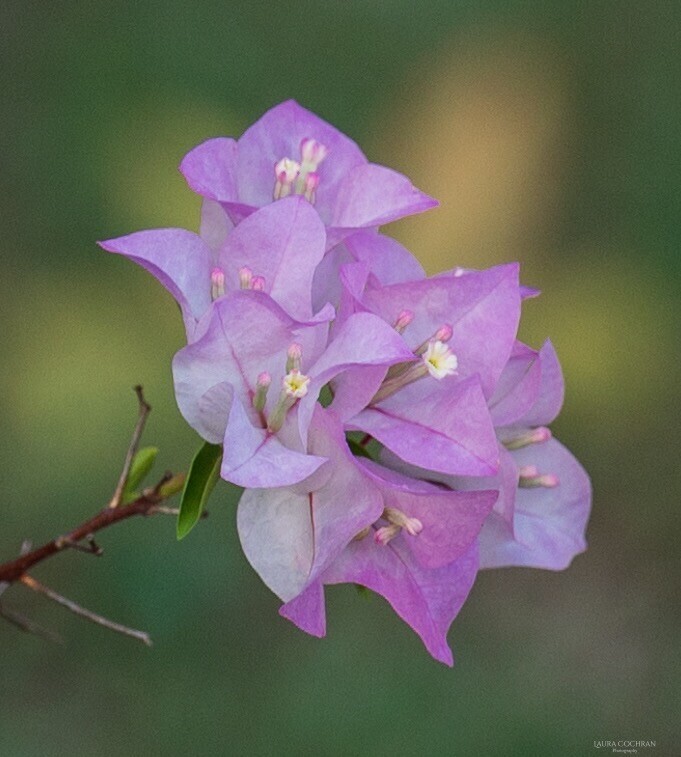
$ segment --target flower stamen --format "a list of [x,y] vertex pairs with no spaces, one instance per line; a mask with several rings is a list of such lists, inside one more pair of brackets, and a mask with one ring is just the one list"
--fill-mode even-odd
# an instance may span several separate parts
[[316,192],[320,179],[317,169],[329,153],[327,147],[313,138],[305,137],[300,144],[301,163],[288,158],[283,158],[277,162],[274,168],[275,176],[275,183],[273,195],[275,200],[288,196],[292,193],[304,196],[311,204],[315,204]]
[[422,357],[423,362],[429,374],[439,380],[447,376],[455,374],[458,366],[458,360],[456,356],[443,341],[436,340],[429,343],[427,348]]
[[537,487],[552,488],[558,486],[559,482],[558,476],[552,473],[544,474],[540,474],[536,466],[532,465],[522,466],[519,470],[519,487],[524,488],[539,488]]
[[388,525],[379,527],[374,534],[374,541],[381,546],[385,546],[393,539],[400,534],[402,530],[406,531],[410,536],[417,536],[423,529],[423,524],[419,519],[407,516],[404,512],[395,508],[386,507],[383,512],[382,517],[388,521]]
[[272,433],[279,431],[282,427],[288,411],[294,406],[296,402],[307,394],[310,381],[310,377],[302,373],[301,369],[302,359],[302,346],[296,343],[292,343],[287,351],[286,374],[282,380],[282,389],[276,405],[267,423],[268,430]]
[[263,411],[265,407],[268,390],[271,384],[271,375],[267,372],[263,372],[258,375],[256,385],[256,391],[253,398],[253,406],[256,411],[261,412]]
[[391,375],[390,371],[369,404],[375,404],[391,396],[404,387],[430,374],[434,378],[440,380],[448,376],[456,374],[458,363],[457,357],[442,341],[430,342],[420,362],[415,364],[406,364],[404,368],[398,372]]
[[253,273],[251,269],[246,266],[242,266],[238,271],[239,284],[241,289],[246,290],[251,289],[252,285]]
[[299,399],[303,397],[307,394],[310,377],[302,373],[298,369],[293,369],[283,378],[283,389],[287,396],[295,399]]
[[414,317],[413,311],[407,309],[403,309],[398,315],[393,325],[393,327],[398,333],[403,334],[408,325],[413,321]]
[[520,449],[535,444],[544,443],[552,438],[552,434],[549,428],[545,427],[538,427],[528,432],[503,442],[504,446],[510,451]]
[[453,327],[449,324],[442,324],[430,338],[423,342],[414,350],[414,354],[418,356],[423,355],[426,351],[431,343],[435,341],[446,343],[452,338],[453,332]]
[[211,299],[214,301],[225,294],[225,275],[223,270],[216,266],[211,273]]
[[302,346],[297,343],[292,343],[289,347],[287,353],[286,371],[288,373],[294,370],[301,371],[302,351]]
[[274,199],[278,200],[291,194],[292,188],[300,173],[301,167],[299,163],[289,158],[283,158],[275,164],[274,172],[275,178]]

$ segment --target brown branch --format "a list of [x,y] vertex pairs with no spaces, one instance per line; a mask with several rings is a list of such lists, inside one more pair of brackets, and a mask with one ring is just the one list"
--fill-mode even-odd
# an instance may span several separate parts
[[4,582],[11,584],[20,579],[23,574],[35,565],[64,550],[103,529],[133,516],[154,514],[154,510],[162,499],[159,495],[145,493],[131,503],[119,508],[106,507],[96,515],[78,526],[66,535],[58,536],[40,547],[13,560],[0,565],[0,585]]
[[137,450],[142,433],[148,416],[151,410],[151,406],[146,402],[141,385],[136,385],[134,389],[137,395],[139,408],[139,415],[128,449],[120,477],[112,498],[108,506],[113,509],[119,507],[128,478],[133,459]]
[[[166,506],[164,502],[180,490],[185,476],[166,473],[155,486],[146,489],[132,502],[122,505],[122,498],[147,417],[151,408],[144,398],[141,385],[134,388],[138,398],[139,414],[127,452],[122,472],[112,499],[105,508],[67,533],[56,537],[36,549],[31,549],[30,541],[23,543],[19,558],[0,564],[0,595],[13,584],[19,583],[57,603],[89,621],[142,642],[151,647],[151,640],[148,634],[112,621],[81,606],[39,582],[27,573],[34,566],[66,549],[72,549],[99,556],[103,552],[95,541],[94,534],[130,517],[163,514],[177,515],[178,510]],[[56,640],[56,636],[19,613],[0,605],[0,617],[25,631]]]
[[77,542],[72,542],[70,541],[66,542],[66,546],[77,551],[80,551],[87,554],[91,554],[98,557],[103,555],[103,550],[95,541],[93,534],[88,534],[85,538],[87,542],[87,546],[81,544]]
[[136,639],[148,646],[152,646],[152,641],[147,633],[122,625],[90,611],[56,592],[25,573],[19,580],[25,586],[59,604],[75,614],[108,629]]

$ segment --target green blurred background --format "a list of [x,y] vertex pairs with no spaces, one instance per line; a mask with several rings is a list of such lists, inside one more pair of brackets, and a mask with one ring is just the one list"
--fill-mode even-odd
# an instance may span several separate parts
[[142,382],[154,407],[145,440],[161,447],[160,469],[184,470],[198,443],[174,407],[169,360],[184,338],[173,300],[144,271],[95,247],[95,240],[157,225],[198,226],[198,203],[175,169],[184,152],[208,136],[237,135],[271,105],[292,96],[355,138],[371,158],[400,170],[441,201],[441,208],[388,229],[416,253],[431,272],[458,264],[478,267],[519,259],[525,280],[545,293],[525,306],[523,336],[537,347],[550,334],[563,361],[568,388],[564,412],[553,429],[592,473],[595,495],[588,550],[564,574],[515,569],[483,573],[449,635],[458,663],[452,671],[430,660],[419,641],[379,597],[364,601],[350,586],[329,590],[329,634],[324,642],[307,637],[277,615],[278,603],[247,565],[235,534],[234,503],[223,490],[213,498],[210,519],[178,545],[171,518],[129,522],[102,534],[103,559],[68,553],[36,569],[35,576],[95,610],[152,633],[153,651],[86,623],[16,587],[4,600],[66,637],[63,648],[0,625],[0,756],[61,755],[590,755],[595,740],[656,739],[655,755],[681,755],[679,663],[679,350],[680,46],[681,4],[662,2],[368,1],[276,3],[3,0],[0,6],[0,295],[2,366],[0,373],[0,558],[12,558],[24,538],[44,541],[93,513],[112,493],[135,416],[132,384]]

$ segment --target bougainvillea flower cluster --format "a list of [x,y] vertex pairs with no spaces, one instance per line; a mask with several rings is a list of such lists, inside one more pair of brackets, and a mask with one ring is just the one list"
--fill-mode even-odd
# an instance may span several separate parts
[[561,570],[585,547],[584,533],[591,501],[590,481],[581,466],[548,430],[563,402],[563,378],[550,341],[537,351],[517,340],[522,301],[539,293],[520,285],[517,263],[477,271],[459,268],[428,278],[412,253],[379,231],[381,224],[432,208],[436,203],[400,174],[369,162],[353,141],[291,100],[274,107],[237,139],[213,138],[193,149],[179,166],[189,185],[203,200],[199,233],[170,228],[140,232],[101,243],[106,250],[125,255],[150,271],[171,293],[181,308],[188,343],[172,360],[176,397],[185,420],[208,442],[222,446],[221,478],[244,489],[237,511],[237,527],[245,555],[264,582],[282,601],[280,614],[314,636],[325,635],[325,585],[351,582],[381,594],[418,635],[435,659],[453,664],[446,633],[472,588],[478,569],[515,565]]

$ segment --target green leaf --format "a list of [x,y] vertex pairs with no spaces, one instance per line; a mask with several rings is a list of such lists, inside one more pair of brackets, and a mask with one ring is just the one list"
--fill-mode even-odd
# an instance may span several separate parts
[[122,497],[123,504],[127,504],[135,499],[139,496],[137,489],[152,469],[154,463],[159,451],[157,447],[146,447],[137,451],[132,461],[130,469]]
[[171,497],[183,490],[186,480],[186,475],[183,473],[173,475],[168,481],[161,485],[158,492],[161,498],[166,499]]
[[222,446],[208,443],[204,443],[193,459],[186,479],[181,499],[177,524],[177,540],[184,538],[193,528],[200,518],[206,503],[218,479],[222,457]]

